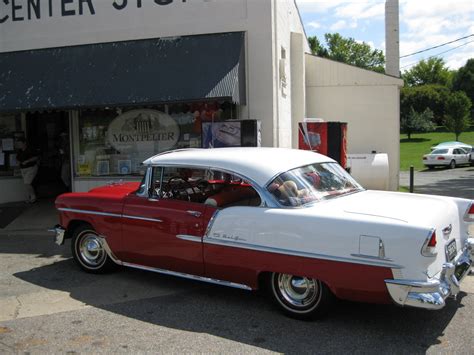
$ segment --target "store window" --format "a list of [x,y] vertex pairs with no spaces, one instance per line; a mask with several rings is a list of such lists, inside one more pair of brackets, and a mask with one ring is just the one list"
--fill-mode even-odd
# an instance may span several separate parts
[[76,155],[76,176],[84,177],[91,176],[127,176],[140,175],[144,172],[141,163],[149,157],[168,150],[183,148],[198,148],[202,146],[202,122],[209,122],[233,119],[236,115],[236,105],[226,102],[199,102],[199,103],[163,105],[141,108],[123,108],[84,110],[79,113],[78,151]]
[[12,176],[20,174],[18,165],[16,159],[16,140],[21,137],[24,138],[25,136],[23,131],[21,131],[21,119],[19,114],[12,114],[10,115],[0,115],[0,176]]

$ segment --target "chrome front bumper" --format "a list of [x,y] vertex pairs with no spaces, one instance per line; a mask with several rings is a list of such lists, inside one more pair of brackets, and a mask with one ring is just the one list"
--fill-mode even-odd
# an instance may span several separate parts
[[456,296],[460,290],[460,282],[469,272],[474,260],[474,238],[468,238],[465,243],[460,256],[452,262],[443,264],[442,271],[438,280],[422,281],[416,281],[397,279],[389,279],[385,281],[388,290],[394,302],[403,306],[409,306],[434,310],[440,309],[444,307],[446,298],[450,296]]
[[55,243],[60,246],[64,244],[65,234],[66,230],[61,226],[60,225],[56,225],[56,226],[48,230],[50,232],[55,233]]

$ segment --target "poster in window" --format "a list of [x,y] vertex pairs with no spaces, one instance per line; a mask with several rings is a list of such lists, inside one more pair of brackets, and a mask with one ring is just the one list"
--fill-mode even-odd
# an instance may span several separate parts
[[110,171],[110,165],[108,160],[100,160],[98,161],[97,162],[97,175],[109,175]]
[[203,148],[234,147],[241,146],[241,122],[236,122],[227,121],[223,122],[202,122],[202,132],[203,138],[202,140]]
[[118,160],[118,168],[119,174],[126,175],[131,174],[132,168],[132,164],[131,160]]

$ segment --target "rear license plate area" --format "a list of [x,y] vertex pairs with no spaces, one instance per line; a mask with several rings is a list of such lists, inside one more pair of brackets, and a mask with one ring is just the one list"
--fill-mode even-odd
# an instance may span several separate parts
[[456,257],[457,253],[456,240],[452,239],[446,246],[446,258],[448,262],[450,262]]

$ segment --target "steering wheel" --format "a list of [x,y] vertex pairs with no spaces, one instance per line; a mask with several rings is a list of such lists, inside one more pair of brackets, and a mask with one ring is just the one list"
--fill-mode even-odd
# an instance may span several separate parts
[[168,180],[164,186],[164,190],[166,191],[170,191],[172,195],[176,198],[177,198],[184,195],[188,202],[191,198],[187,188],[189,188],[195,193],[194,187],[180,176],[173,176],[168,179]]

